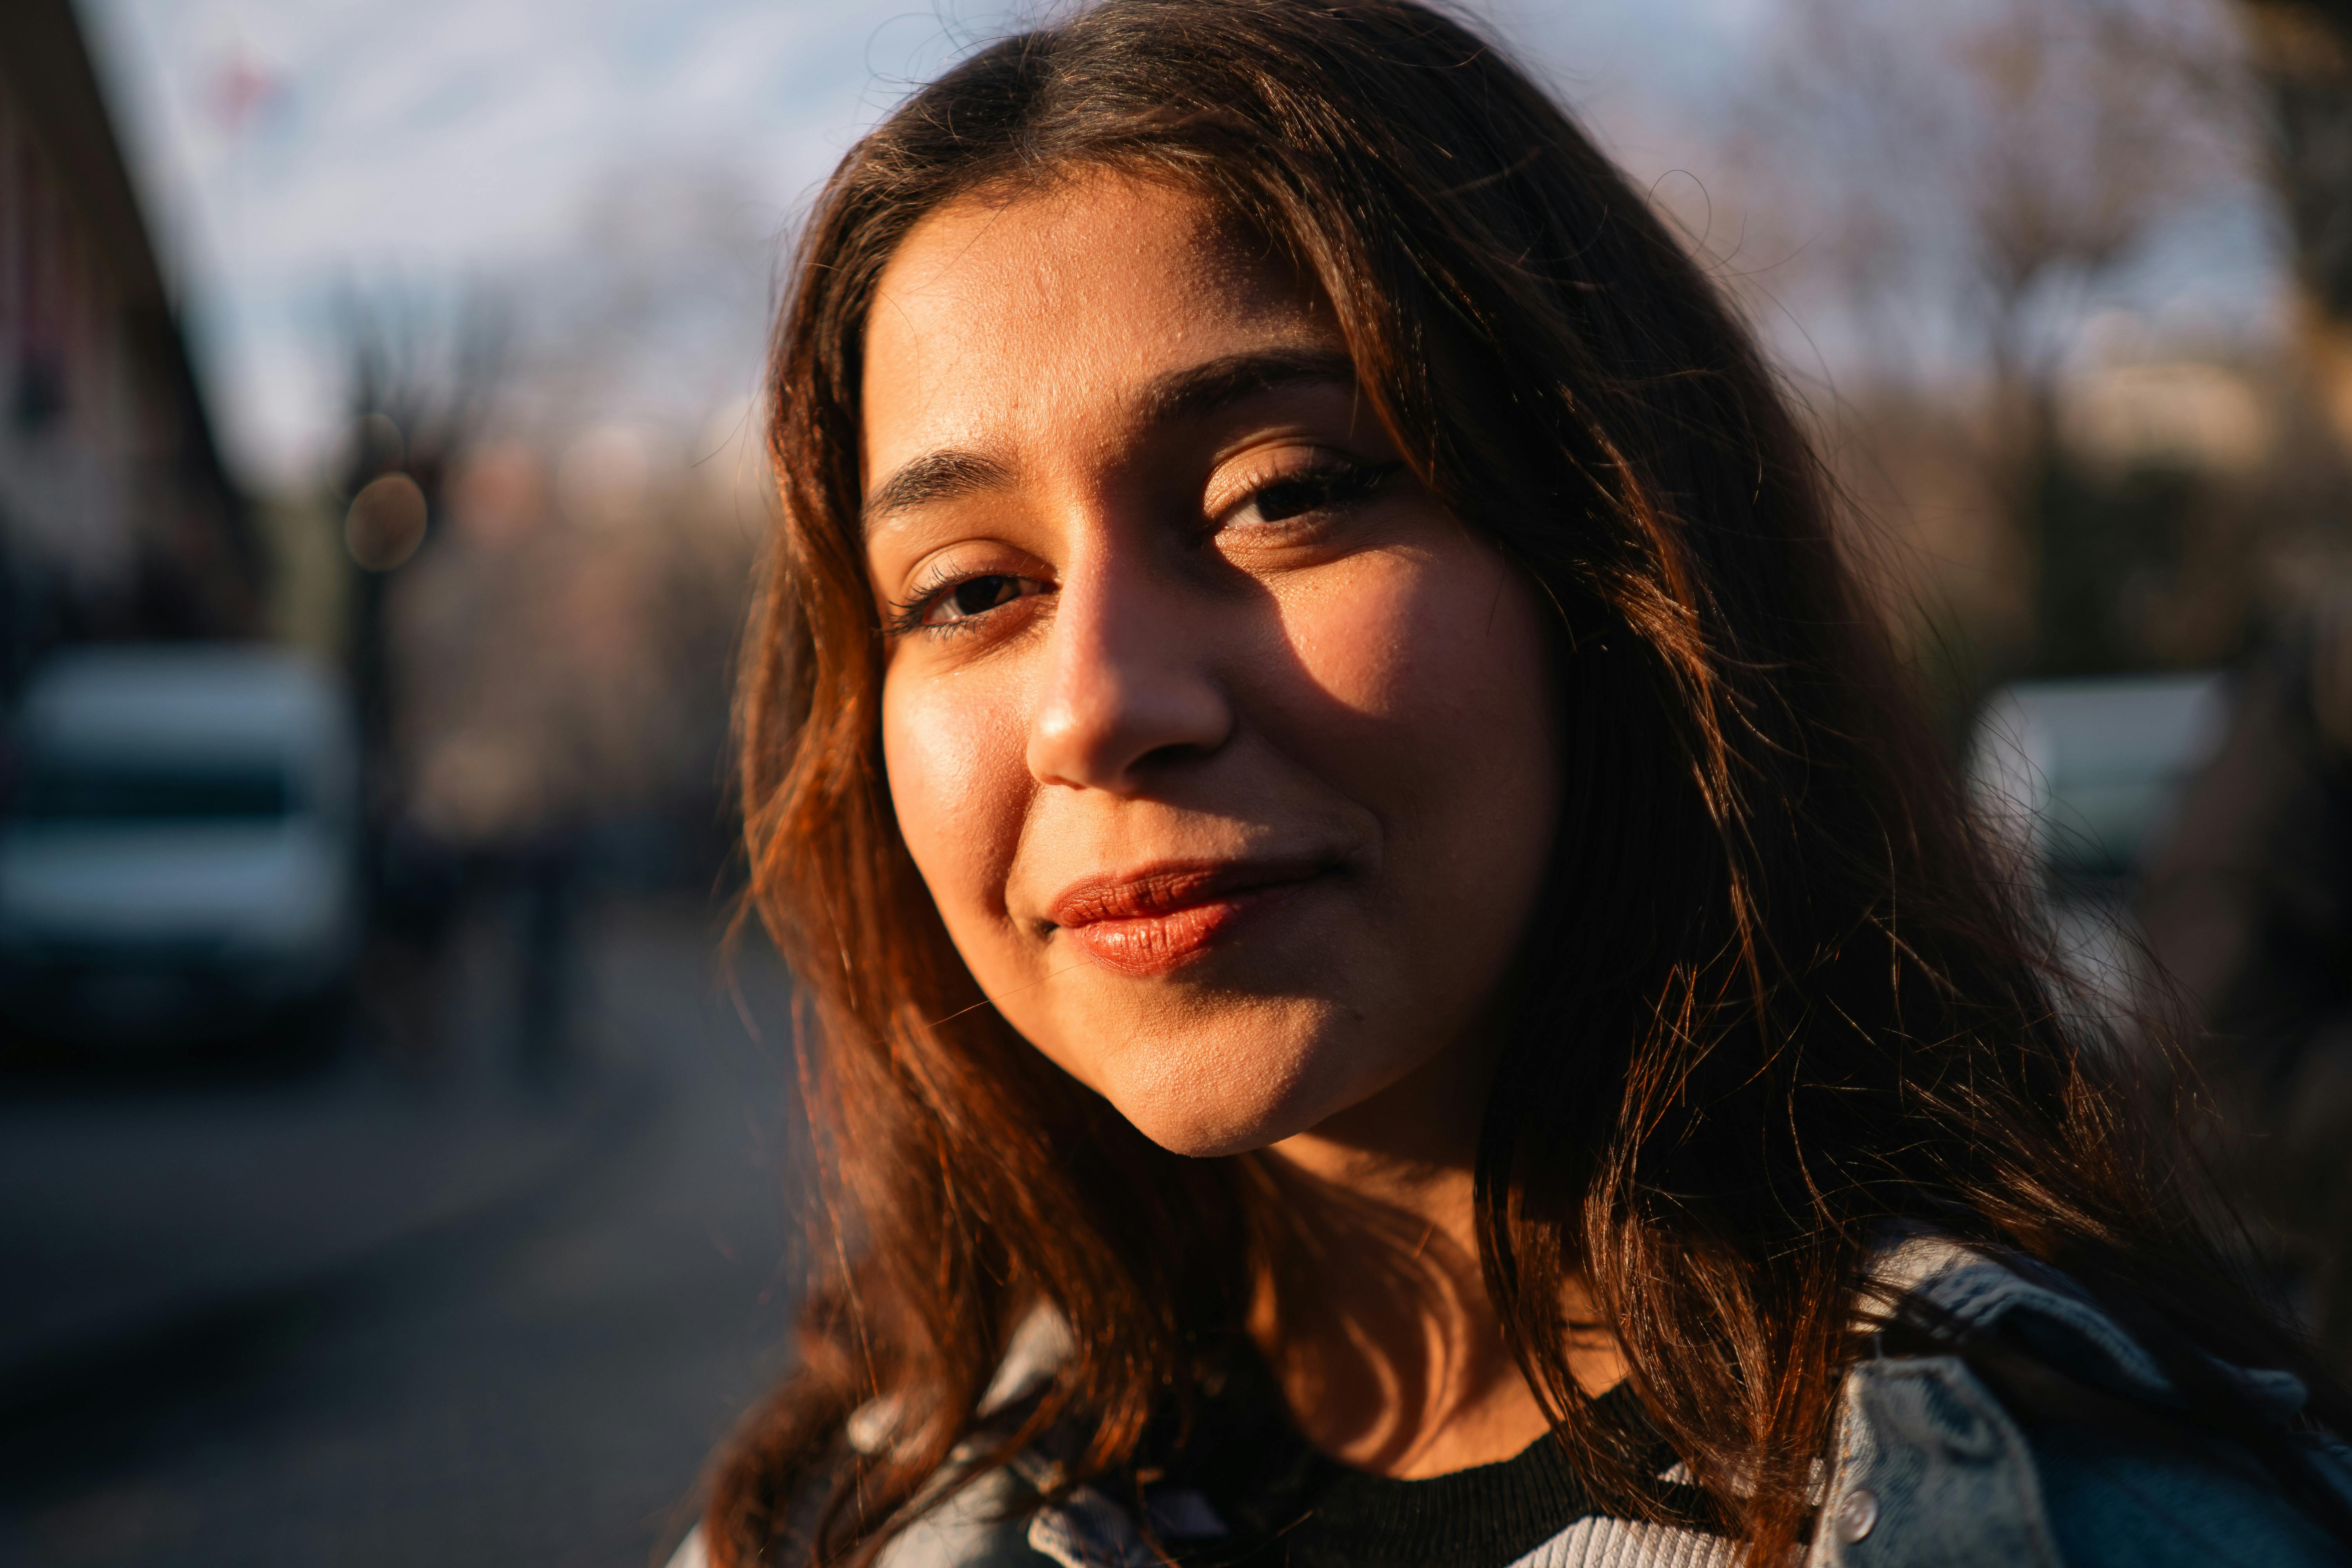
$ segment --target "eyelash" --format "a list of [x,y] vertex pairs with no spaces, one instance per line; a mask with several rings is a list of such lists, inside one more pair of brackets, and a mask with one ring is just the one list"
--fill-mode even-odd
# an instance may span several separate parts
[[[1241,506],[1265,505],[1268,497],[1286,489],[1307,491],[1304,503],[1265,522],[1276,524],[1297,516],[1362,501],[1376,496],[1402,468],[1402,462],[1365,464],[1344,460],[1327,460],[1262,484],[1244,498]],[[976,626],[1005,601],[951,621],[930,625],[927,618],[942,598],[966,584],[999,578],[1024,580],[1010,573],[956,573],[951,569],[940,572],[905,599],[890,602],[883,630],[893,639],[919,632],[951,637]]]
[[1244,499],[1242,505],[1264,505],[1267,498],[1277,491],[1295,489],[1308,491],[1313,499],[1278,518],[1264,520],[1272,523],[1286,521],[1290,517],[1359,502],[1374,498],[1402,468],[1402,462],[1366,464],[1341,459],[1328,459],[1259,485]]
[[976,626],[991,611],[982,610],[955,620],[934,625],[927,624],[927,616],[941,599],[966,584],[999,578],[1018,580],[1013,573],[957,573],[950,570],[937,573],[929,582],[915,590],[907,599],[890,602],[883,628],[886,636],[896,638],[920,631],[938,636],[954,636]]

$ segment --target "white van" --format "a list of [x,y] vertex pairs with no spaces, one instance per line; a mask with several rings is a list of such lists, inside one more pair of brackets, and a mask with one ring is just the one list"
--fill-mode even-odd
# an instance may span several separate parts
[[2161,847],[2187,785],[2223,740],[2229,714],[2229,677],[2213,672],[2019,681],[1995,694],[1980,714],[1969,765],[1976,809],[2011,858],[2011,869],[2046,918],[2059,959],[2108,1006],[2122,1031],[2130,1036],[2147,973],[2131,896],[2149,857]]
[[2017,682],[1993,695],[1980,715],[1970,761],[1971,784],[1979,807],[2034,874],[2053,885],[2118,883],[2137,875],[2169,825],[2186,784],[2220,745],[2228,720],[2228,677],[2216,671]]
[[0,1026],[14,1033],[127,1052],[184,1047],[266,1029],[339,995],[356,959],[363,925],[358,738],[349,698],[334,675],[297,652],[257,645],[194,644],[79,647],[56,653],[29,679],[13,727],[14,784],[0,814]]

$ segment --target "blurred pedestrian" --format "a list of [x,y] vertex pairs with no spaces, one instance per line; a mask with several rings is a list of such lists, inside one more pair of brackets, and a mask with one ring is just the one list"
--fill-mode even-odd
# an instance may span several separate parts
[[410,816],[393,820],[375,847],[370,928],[360,976],[360,993],[376,1036],[388,1048],[391,1059],[404,1071],[423,1076],[438,1068],[445,1051],[450,951],[466,889],[465,857]]
[[2187,790],[2179,813],[2142,882],[2142,913],[2150,945],[2200,1030],[2193,1063],[2213,1102],[2216,1152],[2243,1195],[2257,1239],[2326,1349],[2341,1363],[2352,1353],[2352,612],[2336,605],[2300,623],[2252,661],[2237,684],[2228,739]]
[[1748,335],[1641,194],[1486,40],[1406,0],[1115,0],[977,54],[908,100],[849,155],[817,205],[777,340],[772,391],[783,518],[742,721],[752,894],[815,1005],[807,1067],[836,1241],[805,1319],[800,1366],[722,1460],[696,1553],[715,1561],[964,1565],[1689,1563],[2342,1563],[2352,1538],[2351,1403],[2217,1245],[2084,1007],[2060,1007],[1837,549],[1814,461]]
[[398,739],[407,802],[419,828],[463,867],[463,898],[476,924],[494,933],[510,1006],[505,1029],[512,1065],[529,1079],[558,1078],[570,1063],[583,910],[588,885],[583,858],[591,824],[634,804],[659,736],[635,721],[644,706],[630,689],[625,668],[644,647],[627,596],[608,591],[623,572],[578,531],[559,529],[541,519],[526,458],[512,447],[491,446],[459,479],[457,533],[409,581],[396,628],[407,702]]

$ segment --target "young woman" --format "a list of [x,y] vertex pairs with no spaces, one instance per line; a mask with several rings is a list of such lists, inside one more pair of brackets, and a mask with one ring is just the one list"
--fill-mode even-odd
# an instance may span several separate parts
[[1646,205],[1552,102],[1472,32],[1407,0],[1115,0],[983,51],[914,96],[850,154],[818,204],[775,342],[772,392],[783,516],[742,712],[753,895],[814,1005],[803,1079],[832,1201],[798,1370],[721,1461],[698,1547],[716,1563],[1442,1565],[2337,1562],[2352,1530],[2337,1431],[2352,1411],[2210,1240],[2115,1057],[2032,953],[1842,559],[1819,470],[1745,331]]

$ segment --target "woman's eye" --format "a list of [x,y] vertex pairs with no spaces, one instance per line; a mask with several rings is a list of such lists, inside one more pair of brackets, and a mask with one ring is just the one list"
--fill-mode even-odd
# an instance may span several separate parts
[[1247,521],[1277,522],[1368,498],[1377,493],[1401,466],[1394,463],[1372,466],[1330,464],[1281,478],[1265,485],[1251,493],[1243,507]]
[[957,581],[930,593],[919,595],[910,603],[895,605],[889,629],[901,633],[920,627],[950,628],[977,619],[1008,603],[1043,591],[1043,585],[1034,580],[1010,574],[986,574]]
[[1330,486],[1322,475],[1310,475],[1276,482],[1258,491],[1253,499],[1255,511],[1260,520],[1267,521],[1282,521],[1318,509],[1330,500]]
[[968,579],[948,589],[935,602],[931,620],[935,622],[964,619],[975,616],[1019,596],[1022,579],[1005,574],[992,574]]

